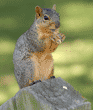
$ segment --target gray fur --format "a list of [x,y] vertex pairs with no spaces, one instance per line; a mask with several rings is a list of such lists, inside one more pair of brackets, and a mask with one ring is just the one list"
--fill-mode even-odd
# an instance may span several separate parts
[[[20,88],[23,88],[26,83],[28,82],[28,77],[31,81],[33,79],[34,75],[33,77],[34,73],[34,69],[35,65],[33,61],[31,59],[27,58],[33,54],[30,52],[38,52],[43,51],[43,48],[45,44],[44,44],[43,40],[38,40],[38,36],[37,29],[39,27],[35,26],[41,22],[43,22],[43,18],[41,16],[40,19],[37,19],[35,18],[34,22],[28,30],[18,38],[15,48],[13,55],[14,71],[14,73]],[[49,15],[53,22],[54,21],[56,24],[56,28],[60,26],[59,17],[59,15],[55,10],[51,9],[43,9],[43,12],[41,13]],[[31,78],[32,75],[32,79]]]

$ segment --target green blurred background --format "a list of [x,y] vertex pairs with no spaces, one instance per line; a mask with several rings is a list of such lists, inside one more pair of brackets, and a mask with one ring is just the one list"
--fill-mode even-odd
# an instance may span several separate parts
[[15,44],[18,38],[27,30],[28,30],[34,21],[35,15],[35,6],[39,5],[40,7],[44,8],[52,8],[53,4],[56,4],[57,11],[60,15],[60,22],[61,24],[60,31],[66,35],[66,39],[65,40],[57,49],[53,54],[54,62],[54,74],[56,77],[60,77],[62,78],[73,86],[76,90],[80,92],[84,98],[85,98],[90,102],[91,102],[92,109],[90,110],[93,110],[93,49],[93,19],[93,0],[39,0],[41,1],[33,0],[0,0],[0,105],[1,105],[9,99],[13,97],[19,90],[19,88],[15,78],[14,74],[13,55]]

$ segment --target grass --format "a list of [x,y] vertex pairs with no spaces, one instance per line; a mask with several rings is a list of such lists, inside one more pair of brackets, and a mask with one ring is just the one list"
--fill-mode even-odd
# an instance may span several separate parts
[[[66,39],[65,40],[57,49],[53,54],[54,62],[54,74],[56,77],[60,77],[62,78],[69,83],[78,91],[82,94],[82,96],[86,98],[91,104],[92,110],[93,108],[93,58],[93,53],[92,49],[93,47],[93,30],[93,25],[92,18],[93,20],[93,15],[91,10],[93,10],[93,3],[85,2],[75,2],[72,1],[68,2],[64,2],[59,4],[59,6],[57,3],[57,12],[59,12],[60,16],[61,27],[60,28],[61,32],[65,34],[66,35]],[[30,26],[33,23],[35,14],[34,9],[36,5],[36,4],[31,7],[31,4],[30,0],[29,0],[25,3],[24,0],[20,1],[17,0],[17,2],[9,0],[8,2],[5,0],[0,5],[1,10],[0,11],[0,31],[1,29],[0,38],[0,105],[1,105],[16,94],[19,90],[19,88],[14,75],[14,68],[12,60],[13,60],[13,53],[15,46],[15,44],[20,35],[24,33]]]

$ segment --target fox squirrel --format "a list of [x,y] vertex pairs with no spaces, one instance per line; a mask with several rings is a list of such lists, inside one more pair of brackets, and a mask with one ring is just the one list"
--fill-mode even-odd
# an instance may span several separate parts
[[45,79],[55,78],[55,76],[53,76],[54,70],[53,60],[52,55],[51,53],[55,51],[55,50],[61,42],[65,39],[65,35],[64,34],[60,34],[59,31],[60,24],[59,19],[59,14],[55,11],[56,9],[56,5],[54,4],[52,9],[50,8],[41,8],[40,6],[36,6],[35,9],[36,14],[34,22],[31,26],[25,33],[21,35],[17,41],[13,55],[14,71],[15,76],[17,81],[19,85],[20,90],[21,89],[24,87],[30,86],[38,82],[40,82]]

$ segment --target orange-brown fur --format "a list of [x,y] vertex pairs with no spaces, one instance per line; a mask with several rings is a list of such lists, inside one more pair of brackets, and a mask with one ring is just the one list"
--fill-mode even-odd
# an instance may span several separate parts
[[[30,40],[31,40],[32,37],[34,37],[35,36],[35,39],[33,40],[37,42],[42,40],[44,45],[42,46],[43,50],[38,51],[34,50],[36,51],[32,51],[30,50],[34,48],[29,47],[25,47],[28,48],[28,52],[29,56],[24,54],[21,55],[24,55],[22,60],[24,65],[25,60],[26,62],[26,66],[22,65],[21,69],[17,71],[15,71],[15,73],[18,83],[21,89],[22,88],[30,85],[33,81],[39,80],[43,81],[42,80],[50,79],[51,76],[53,76],[54,70],[53,60],[52,55],[51,53],[55,51],[58,46],[65,38],[64,34],[59,33],[59,25],[60,27],[59,23],[58,26],[49,15],[45,15],[48,17],[48,20],[44,20],[44,16],[45,16],[43,13],[43,9],[38,6],[37,5],[35,9],[36,15],[36,19],[35,23],[37,23],[33,26],[36,27],[33,29],[35,29],[36,37],[34,34],[33,32],[35,32],[33,31],[28,31],[28,33],[24,35],[29,38],[27,39]],[[21,70],[22,68],[26,68],[28,69],[27,67],[30,66],[30,63],[34,64],[30,67],[33,69],[34,67],[34,73],[33,70],[31,74],[30,70],[29,68],[29,72],[28,74],[28,71],[26,71],[22,73]],[[14,63],[16,63],[17,60],[15,59],[17,58],[16,56],[15,58],[16,54],[17,49],[14,54],[14,59],[15,60]],[[54,5],[52,9],[55,10],[56,10],[56,6]],[[31,78],[30,76],[27,80],[27,76],[25,76],[27,73],[28,77],[30,73]],[[16,75],[18,74],[21,73],[21,78]],[[18,68],[18,70],[21,65],[19,62],[19,64],[17,63],[16,65],[20,66]],[[18,54],[18,59],[20,59],[19,54]],[[21,81],[26,83],[25,84],[21,83]],[[22,35],[20,39],[23,40]],[[22,50],[23,53],[26,53],[24,52],[26,51]],[[24,41],[26,45],[26,43],[28,42]],[[33,27],[31,27],[31,30],[32,30]],[[57,20],[59,21],[59,17]],[[35,44],[31,46],[33,46],[36,44],[32,43]],[[31,39],[30,36],[30,34],[31,35]],[[62,39],[60,37],[61,35]],[[52,14],[54,14],[53,12]],[[29,35],[27,36],[26,36],[26,35]],[[19,48],[21,48],[20,46]],[[28,62],[28,66],[27,64]],[[19,50],[18,51],[19,53]]]
[[[45,48],[43,52],[36,52],[32,54],[34,55],[30,57],[35,63],[34,79],[32,81],[28,79],[29,80],[29,84],[34,81],[37,80],[41,79],[41,81],[45,79],[46,81],[46,79],[50,79],[51,76],[53,76],[53,68],[54,70],[53,65],[53,60],[52,55],[51,53],[55,51],[55,50],[58,46],[58,45],[57,43],[52,41],[50,38],[52,35],[53,37],[53,32],[49,29],[55,29],[55,23],[50,21],[49,23],[46,23],[46,25],[40,24],[38,24],[38,28],[37,31],[39,36],[38,37],[39,40],[42,39],[44,40],[45,47],[43,48]],[[38,18],[42,16],[44,15],[41,13],[42,11],[43,10],[37,7],[36,8],[36,17]],[[59,33],[59,29],[56,29],[55,32],[56,38],[55,36],[56,40],[59,39],[60,39],[59,36],[56,35],[56,33]],[[62,40],[66,39],[65,38],[64,33],[63,36]],[[41,14],[40,15],[40,16],[37,15]]]

